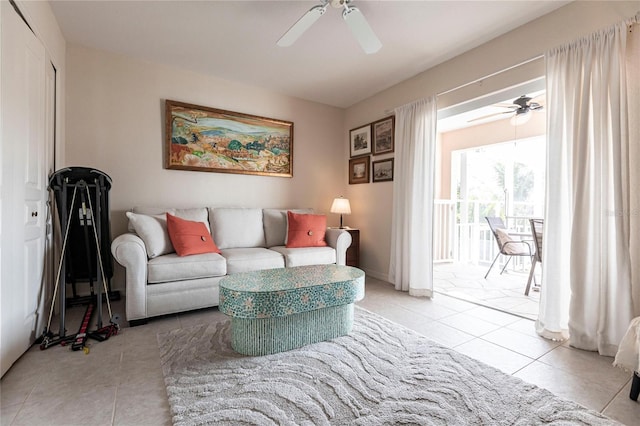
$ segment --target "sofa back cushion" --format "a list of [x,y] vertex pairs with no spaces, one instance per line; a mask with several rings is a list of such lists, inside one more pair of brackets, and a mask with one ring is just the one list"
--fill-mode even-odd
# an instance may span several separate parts
[[218,248],[222,250],[229,248],[240,248],[265,247],[265,236],[263,228],[263,216],[262,209],[252,208],[209,208],[209,219],[211,227],[211,232]]
[[[204,222],[207,228],[210,232],[210,227],[208,219],[208,212],[206,208],[188,208],[182,209],[158,207],[138,207],[133,208],[131,211],[136,214],[153,215],[153,216],[160,215],[164,216],[166,212],[175,216],[186,220]],[[128,230],[135,233],[135,231],[130,220]]]
[[292,211],[293,213],[306,214],[313,213],[313,209],[263,209],[264,231],[266,242],[266,247],[285,246],[287,230],[287,211]]
[[180,218],[192,221],[203,222],[210,233],[210,227],[208,221],[207,208],[176,209],[170,208],[148,207],[136,207],[126,214],[129,219],[128,228],[130,232],[134,232],[143,239],[147,251],[147,255],[150,259],[155,257],[174,252],[175,251],[170,239],[167,228],[166,219],[166,213],[169,213]]
[[138,235],[144,242],[148,258],[152,259],[158,256],[174,252],[169,236],[167,228],[166,217],[164,214],[157,215],[139,214],[130,212],[126,212],[129,222],[130,229]]

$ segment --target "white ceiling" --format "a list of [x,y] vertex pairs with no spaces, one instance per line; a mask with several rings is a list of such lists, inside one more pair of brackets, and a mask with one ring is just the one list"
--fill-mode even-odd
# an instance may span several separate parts
[[354,0],[352,4],[359,8],[383,44],[382,48],[377,54],[365,55],[341,18],[341,10],[330,8],[292,47],[283,48],[276,46],[276,42],[284,32],[318,1],[69,1],[53,0],[51,6],[68,43],[104,50],[245,83],[296,97],[339,107],[348,107],[376,93],[569,3],[569,1],[376,1]]

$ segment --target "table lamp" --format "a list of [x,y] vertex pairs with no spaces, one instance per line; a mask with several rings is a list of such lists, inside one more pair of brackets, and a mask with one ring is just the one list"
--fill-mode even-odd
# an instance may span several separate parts
[[340,229],[344,229],[343,222],[343,214],[347,214],[347,215],[351,214],[350,204],[348,199],[342,197],[335,198],[332,204],[330,211],[332,213],[340,214]]

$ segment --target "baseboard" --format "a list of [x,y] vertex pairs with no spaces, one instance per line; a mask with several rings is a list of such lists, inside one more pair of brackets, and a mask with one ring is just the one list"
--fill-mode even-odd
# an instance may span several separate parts
[[365,268],[359,268],[362,269],[365,273],[365,275],[389,283],[388,275],[384,273],[377,271]]

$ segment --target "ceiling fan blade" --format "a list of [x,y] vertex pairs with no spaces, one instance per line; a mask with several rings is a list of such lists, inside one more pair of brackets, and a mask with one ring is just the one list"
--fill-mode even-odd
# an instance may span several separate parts
[[343,18],[349,27],[358,42],[366,54],[376,53],[382,46],[382,44],[375,34],[362,13],[355,7],[347,7],[343,12]]
[[517,105],[511,104],[507,104],[502,103],[498,104],[492,105],[496,107],[507,108],[517,109],[520,107]]
[[286,47],[290,46],[305,32],[326,12],[327,4],[315,6],[308,11],[278,40],[277,45],[281,47]]
[[487,115],[469,120],[467,121],[468,123],[472,122],[486,119],[492,117],[504,114],[513,114],[514,111],[506,111],[504,112],[500,112]]

